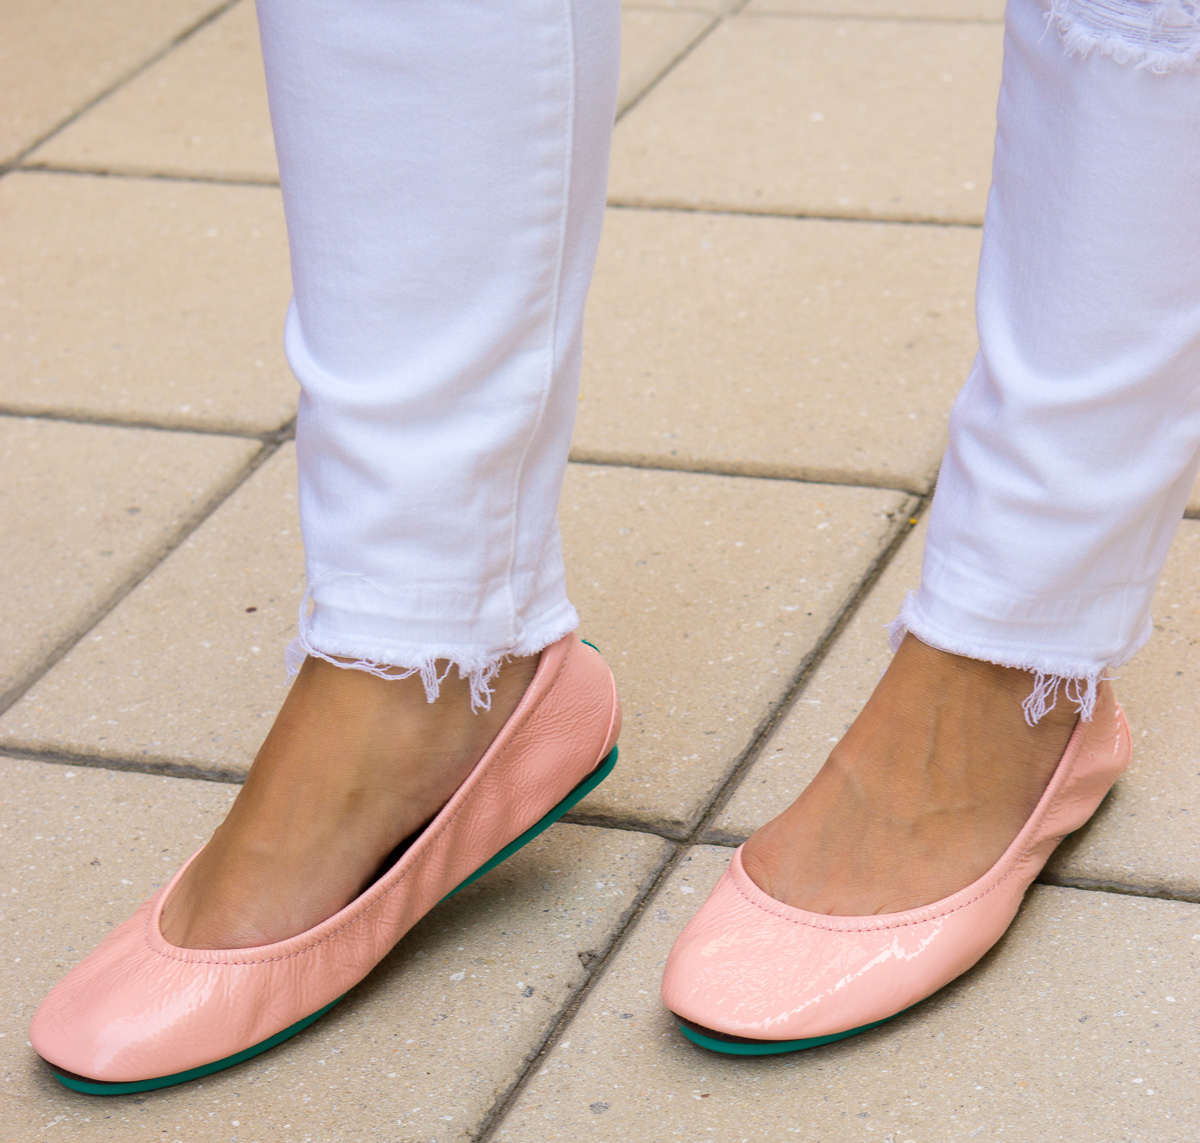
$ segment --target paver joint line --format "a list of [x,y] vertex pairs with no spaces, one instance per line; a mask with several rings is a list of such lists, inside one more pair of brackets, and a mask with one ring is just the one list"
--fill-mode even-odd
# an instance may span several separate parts
[[135,759],[116,756],[110,757],[63,751],[43,750],[4,745],[0,750],[3,756],[25,761],[109,771],[117,773],[132,773],[229,785],[242,785],[245,774],[233,771],[218,771],[190,765],[156,760]]
[[473,1137],[475,1143],[487,1143],[535,1073],[535,1069],[557,1043],[561,1032],[566,1028],[604,974],[608,964],[616,955],[643,914],[645,906],[655,895],[660,885],[668,879],[687,851],[686,845],[676,845],[676,851],[668,856],[654,876],[648,879],[631,908],[624,923],[618,930],[603,953],[584,966],[585,980],[560,1011],[535,1051],[531,1053],[525,1066],[481,1121]]
[[812,651],[799,667],[783,696],[755,733],[726,780],[714,794],[698,823],[688,836],[687,845],[713,844],[706,838],[706,833],[760,754],[761,750],[776,728],[792,709],[830,650],[844,631],[894,558],[908,536],[916,527],[927,508],[931,497],[918,497],[913,508],[902,515],[893,536],[864,575],[849,598],[835,615],[829,627],[815,644]]
[[537,1064],[557,1042],[561,1033],[568,1025],[644,913],[647,904],[655,895],[659,886],[671,876],[693,846],[701,844],[700,839],[755,759],[781,717],[791,706],[826,654],[919,520],[927,505],[927,498],[919,498],[913,508],[902,515],[893,535],[802,663],[779,701],[752,735],[741,757],[711,797],[706,808],[686,837],[677,841],[677,850],[648,886],[604,955],[588,967],[588,979],[564,1008],[537,1053],[485,1118],[475,1138],[480,1143],[488,1142],[533,1076]]
[[1036,883],[1087,892],[1103,893],[1118,896],[1126,896],[1194,904],[1200,904],[1200,891],[1192,892],[1173,890],[1165,886],[1150,888],[1112,880],[1069,876],[1043,872]]
[[295,437],[295,417],[291,418],[278,428],[264,432],[242,431],[234,429],[217,429],[204,426],[173,425],[139,418],[97,417],[56,412],[28,412],[10,408],[0,404],[0,418],[67,423],[102,427],[139,429],[158,432],[199,435],[258,441],[264,444],[280,444]]
[[907,484],[878,482],[867,479],[841,479],[836,475],[817,472],[796,472],[784,466],[766,463],[749,462],[733,465],[723,465],[699,461],[695,463],[651,456],[630,456],[606,450],[588,449],[572,449],[568,460],[574,463],[620,468],[701,474],[742,479],[784,481],[808,485],[828,485],[834,487],[868,488],[905,493],[911,496],[924,497],[930,492],[927,487],[915,488]]
[[178,34],[165,45],[117,79],[98,94],[75,110],[0,167],[0,178],[22,167],[25,158],[38,148],[132,80],[147,70],[203,28],[214,21],[242,0],[225,0]]
[[620,112],[615,119],[615,124],[619,124],[636,108],[690,55],[712,34],[715,29],[731,17],[740,12],[751,0],[740,0],[735,4],[726,11],[716,14],[707,26],[674,57],[667,64]]
[[42,661],[0,697],[0,716],[9,710],[143,582],[209,518],[280,447],[279,443],[269,443],[262,446],[223,487],[219,488],[192,513],[183,519],[168,539],[148,555],[141,566],[85,616],[76,632],[68,634],[44,657]]
[[982,223],[956,220],[890,217],[884,218],[862,215],[846,215],[804,211],[754,210],[731,207],[693,206],[685,203],[665,204],[646,202],[624,202],[611,198],[607,203],[607,208],[613,210],[654,213],[671,213],[727,217],[771,218],[851,223],[867,226],[895,226],[982,231]]
[[278,179],[237,178],[225,176],[208,176],[200,174],[185,175],[154,172],[138,172],[75,167],[49,163],[34,162],[11,167],[2,173],[11,173],[18,170],[23,174],[67,175],[83,178],[89,177],[103,179],[149,181],[241,187],[280,187]]

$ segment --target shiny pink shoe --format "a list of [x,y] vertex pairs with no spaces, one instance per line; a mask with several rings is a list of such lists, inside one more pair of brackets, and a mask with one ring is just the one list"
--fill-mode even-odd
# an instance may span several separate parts
[[349,905],[311,930],[268,946],[227,950],[192,950],[168,944],[160,930],[161,911],[182,870],[55,986],[36,1011],[29,1034],[33,1045],[67,1087],[93,1094],[122,1094],[170,1086],[234,1065],[285,1040],[317,1019],[367,974],[430,909],[505,859],[560,817],[608,775],[615,762],[620,713],[612,676],[598,653],[571,634],[542,652],[537,671],[518,707],[461,787],[390,869]]
[[943,900],[906,912],[865,916],[828,916],[791,907],[768,896],[745,874],[740,847],[707,901],[676,940],[665,969],[661,994],[667,1007],[682,1020],[682,1032],[697,1045],[728,1054],[763,1055],[799,1050],[838,1040],[877,1026],[925,999],[974,965],[1004,935],[1026,892],[1060,841],[1088,821],[1128,763],[1131,751],[1129,729],[1108,684],[1101,683],[1093,721],[1078,724],[1048,786],[1028,822],[996,864],[977,881]]

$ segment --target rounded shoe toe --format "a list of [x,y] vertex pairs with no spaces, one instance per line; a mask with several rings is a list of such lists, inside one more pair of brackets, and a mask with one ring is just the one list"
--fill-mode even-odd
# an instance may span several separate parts
[[890,1018],[936,991],[981,955],[998,934],[983,934],[965,942],[953,915],[923,917],[919,911],[898,924],[890,917],[828,917],[795,909],[773,900],[755,886],[741,866],[739,852],[703,907],[681,933],[669,957],[663,979],[663,1001],[669,1009],[684,1020],[717,1033],[757,1040],[799,1040],[839,1034]]
[[237,1020],[227,1019],[236,1008],[215,1001],[223,982],[220,966],[162,957],[144,939],[151,900],[119,927],[52,989],[36,1010],[30,1026],[30,1040],[36,1052],[52,1066],[87,1079],[105,1082],[136,1082],[188,1070],[222,1057],[232,1037],[238,1037]]

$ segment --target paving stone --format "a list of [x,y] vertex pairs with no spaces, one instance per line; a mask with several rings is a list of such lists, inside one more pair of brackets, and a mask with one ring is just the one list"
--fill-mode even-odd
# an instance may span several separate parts
[[297,390],[282,353],[282,328],[290,287],[285,231],[278,189],[18,172],[0,182],[0,211],[6,219],[0,250],[6,272],[0,286],[0,409],[243,432],[272,431],[293,416]]
[[26,165],[139,174],[160,174],[274,182],[278,179],[253,2],[242,0],[177,48],[64,129],[31,155]]
[[898,493],[583,465],[573,467],[561,510],[571,591],[582,617],[584,635],[603,649],[621,688],[624,715],[620,766],[578,809],[600,821],[629,819],[681,836],[692,825],[810,651],[913,502]]
[[748,14],[817,15],[838,17],[887,18],[905,19],[910,18],[956,21],[983,21],[1002,22],[1004,15],[1005,0],[751,0],[742,11]]
[[[50,140],[26,159],[26,166],[134,174],[157,174],[277,182],[278,176],[253,4],[243,0]],[[624,10],[619,109],[625,109],[708,25],[712,17],[702,5],[682,7],[637,7]]]
[[[621,685],[625,708],[621,766],[579,809],[593,820],[629,819],[682,833],[697,815],[893,530],[908,501],[900,493],[593,466],[572,466],[562,508],[572,594],[583,617],[583,633],[604,649]],[[264,466],[81,644],[0,720],[0,738],[11,747],[51,749],[177,771],[238,777],[246,770],[284,693],[280,651],[290,637],[302,591],[302,553],[295,517],[293,460],[289,446]]]
[[26,1045],[27,1020],[46,989],[152,889],[163,882],[223,816],[235,789],[225,784],[0,759],[4,807],[0,865],[11,873],[0,885],[0,913],[5,916],[0,991],[5,998],[0,1045],[0,1112],[8,1139],[92,1142],[160,1139],[207,1143],[357,1142],[364,1139],[449,1141],[467,1139],[519,1073],[586,976],[585,966],[606,950],[645,885],[667,857],[669,844],[649,835],[560,824],[424,920],[362,986],[311,1029],[259,1059],[199,1082],[141,1097],[90,1097],[63,1090]]
[[973,296],[980,235],[976,229],[719,215],[667,211],[609,210],[588,312],[583,388],[573,451],[576,457],[853,483],[874,483],[927,492],[944,449],[947,414],[975,353]]
[[1142,1143],[1182,1143],[1193,1138],[1198,1102],[1197,975],[1200,970],[1200,905],[1036,886],[1008,936],[974,971],[910,1013],[874,1031],[822,1048],[780,1057],[748,1058],[713,1055],[686,1042],[659,1002],[659,975],[672,940],[724,867],[729,851],[697,849],[664,886],[497,1130],[497,1143],[646,1139],[692,1143],[771,1143],[797,1138],[812,1143],[877,1140],[881,1143],[954,1143],[973,1138],[1035,1140],[1039,1143],[1126,1140]]
[[68,0],[9,0],[5,5],[5,30],[0,49],[0,162],[8,161],[186,31],[220,5],[212,0],[108,0],[103,4],[82,4]]
[[247,769],[283,697],[285,677],[280,653],[293,633],[303,589],[303,553],[296,512],[294,450],[288,444],[236,492],[77,647],[0,720],[0,737],[27,746],[158,765],[183,773],[203,773],[239,779]]
[[705,12],[686,9],[652,8],[627,8],[622,13],[621,68],[618,97],[618,114],[628,107],[695,39],[710,24],[711,16]]
[[834,743],[839,740],[861,709],[890,660],[886,627],[898,614],[906,593],[918,587],[926,528],[924,520],[905,540],[890,564],[767,742],[710,828],[705,840],[736,845],[791,804],[820,768]]
[[1002,35],[999,25],[739,16],[724,22],[624,119],[615,133],[610,200],[622,204],[967,223],[981,222],[989,179]]
[[180,530],[219,495],[260,446],[244,439],[0,417],[0,534],[8,539],[0,547],[0,626],[5,634],[0,650],[0,697],[29,677],[64,640],[84,629],[123,584],[158,560]]

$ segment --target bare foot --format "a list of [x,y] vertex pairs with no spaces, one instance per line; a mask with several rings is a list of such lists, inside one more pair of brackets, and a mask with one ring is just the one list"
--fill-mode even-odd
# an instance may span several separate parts
[[1070,704],[1062,702],[1033,728],[1025,723],[1021,704],[1032,688],[1033,675],[935,650],[909,635],[864,708],[811,783],[787,810],[753,834],[742,853],[747,874],[769,895],[792,906],[819,913],[851,916],[903,911],[940,900],[973,882],[993,865],[1023,827],[1049,781],[1078,719]]
[[495,681],[490,712],[471,713],[468,684],[453,672],[442,682],[439,700],[428,704],[419,676],[392,681],[307,658],[226,819],[171,893],[162,918],[163,935],[179,948],[247,948],[281,940],[309,929],[341,909],[365,889],[391,850],[433,818],[471,771],[518,704],[536,670],[539,655],[507,661]]

